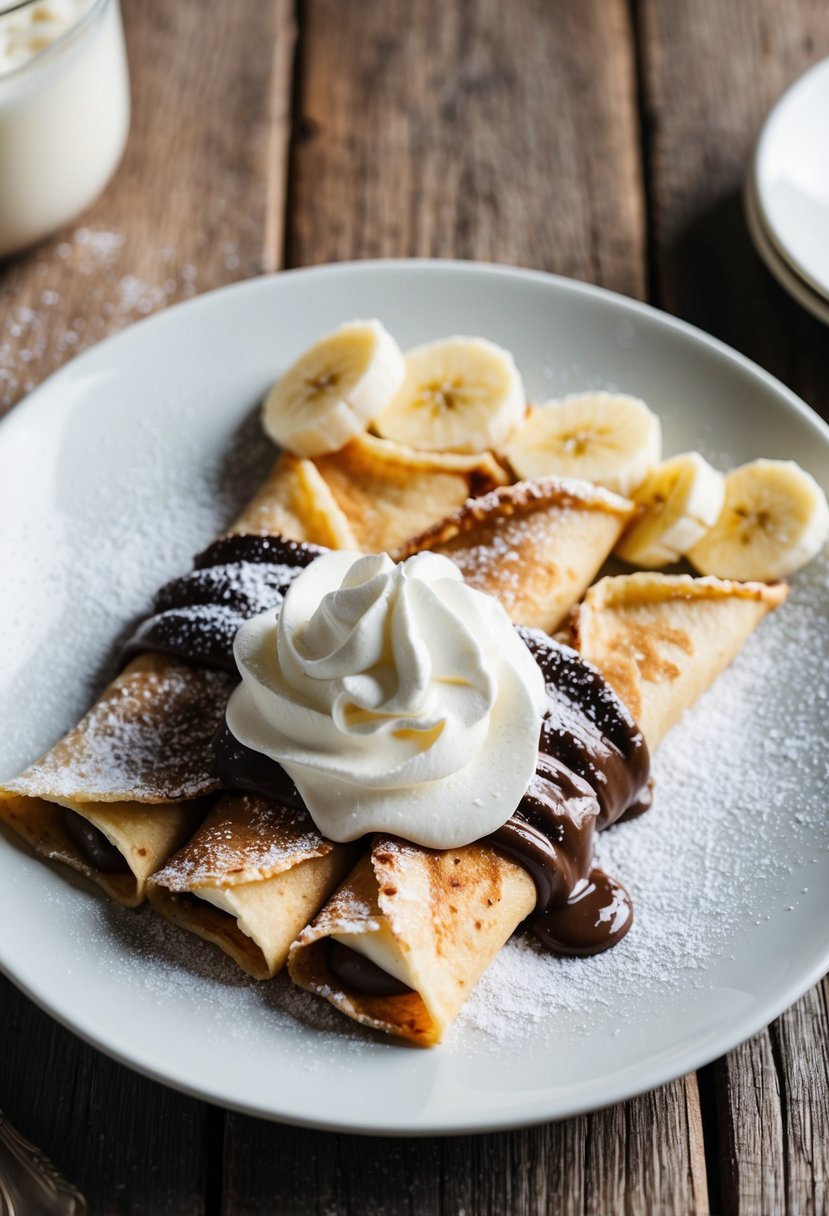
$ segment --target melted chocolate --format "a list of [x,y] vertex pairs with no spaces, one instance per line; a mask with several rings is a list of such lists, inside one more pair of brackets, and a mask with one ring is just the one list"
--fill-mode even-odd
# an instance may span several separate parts
[[107,838],[104,834],[80,815],[65,807],[63,813],[64,824],[69,835],[84,859],[97,870],[108,874],[129,873],[129,867],[125,857]]
[[635,806],[644,810],[649,804],[649,756],[644,737],[629,712],[598,671],[584,662],[576,651],[555,641],[540,631],[519,627],[518,631],[532,652],[544,675],[549,702],[542,726],[540,751],[555,757],[589,784],[598,799],[599,811],[596,828],[602,830],[612,825]]
[[412,989],[391,975],[365,956],[337,941],[329,940],[328,947],[328,965],[331,972],[346,988],[366,996],[387,997],[410,994]]
[[213,739],[216,773],[222,787],[257,793],[272,799],[281,806],[304,809],[305,805],[295,785],[282,766],[263,754],[246,747],[237,740],[223,720]]
[[627,892],[615,879],[598,869],[591,869],[586,878],[579,879],[565,903],[538,910],[530,919],[529,924],[536,937],[550,950],[559,955],[582,956],[592,955],[612,947],[627,933],[633,922],[633,907]]
[[219,539],[196,557],[192,572],[166,583],[154,597],[152,614],[140,625],[124,647],[125,660],[142,651],[151,650],[236,674],[233,652],[234,637],[242,622],[269,608],[279,607],[291,583],[308,564],[325,551],[320,547],[279,537],[251,535],[234,535]]
[[539,753],[536,774],[514,815],[489,837],[492,843],[521,863],[533,878],[537,889],[539,909],[565,903],[578,880],[588,870],[592,860],[593,829],[598,813],[598,804],[595,793],[585,780],[570,770],[557,758]]

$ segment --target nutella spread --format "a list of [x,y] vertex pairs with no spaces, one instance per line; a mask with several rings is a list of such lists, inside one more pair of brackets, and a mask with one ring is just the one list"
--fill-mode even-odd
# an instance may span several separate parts
[[408,986],[363,955],[333,939],[328,944],[328,966],[337,979],[347,988],[367,996],[382,997],[403,995],[412,991]]
[[85,860],[96,869],[106,874],[129,873],[129,867],[125,857],[108,839],[105,834],[73,810],[64,807],[63,812],[63,821],[68,834]]

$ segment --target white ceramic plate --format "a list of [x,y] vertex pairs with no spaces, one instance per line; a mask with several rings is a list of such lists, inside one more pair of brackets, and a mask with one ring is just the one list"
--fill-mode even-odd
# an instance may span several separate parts
[[750,173],[746,182],[744,198],[746,220],[751,238],[766,267],[784,289],[803,307],[824,324],[829,325],[829,300],[819,293],[803,278],[797,273],[792,264],[782,256],[767,229],[757,198],[754,173]]
[[814,289],[829,300],[829,58],[813,67],[787,91],[772,111],[764,126],[757,148],[755,178],[759,207],[769,233],[779,252]]
[[[620,1100],[702,1065],[765,1025],[820,977],[829,961],[829,858],[823,794],[829,752],[821,727],[827,689],[826,563],[818,561],[796,579],[791,603],[763,625],[734,665],[664,744],[657,762],[657,810],[604,836],[600,853],[633,892],[638,922],[620,947],[594,960],[555,961],[519,941],[501,953],[443,1047],[426,1052],[375,1040],[283,981],[256,985],[214,950],[143,911],[125,912],[62,871],[30,858],[9,834],[0,836],[0,964],[18,985],[49,1012],[104,1051],[154,1078],[228,1107],[323,1128],[400,1133],[444,1133],[502,1128],[568,1115]],[[187,567],[191,554],[228,520],[272,459],[250,415],[278,371],[311,341],[346,318],[379,315],[405,346],[456,332],[487,336],[513,350],[533,397],[588,387],[620,388],[645,397],[662,416],[667,453],[697,447],[722,464],[764,454],[795,458],[829,486],[828,429],[784,386],[714,340],[644,306],[581,284],[532,273],[466,264],[418,262],[341,265],[264,278],[202,297],[140,324],[80,357],[43,386],[0,427],[0,510],[3,518],[0,677],[5,720],[0,747],[0,779],[32,759],[76,719],[113,668],[115,640],[162,580]]]

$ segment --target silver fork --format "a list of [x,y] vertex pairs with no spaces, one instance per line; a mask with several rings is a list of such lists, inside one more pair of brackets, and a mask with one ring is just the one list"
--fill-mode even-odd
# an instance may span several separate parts
[[87,1202],[77,1189],[65,1181],[42,1152],[22,1137],[0,1110],[0,1216],[87,1216]]

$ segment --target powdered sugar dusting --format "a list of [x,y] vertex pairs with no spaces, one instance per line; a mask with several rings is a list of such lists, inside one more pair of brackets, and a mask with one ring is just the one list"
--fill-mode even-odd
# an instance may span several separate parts
[[162,802],[198,796],[215,788],[212,740],[235,680],[220,672],[171,665],[158,671],[127,672],[115,682],[76,727],[41,760],[7,783],[7,788],[21,795],[59,799],[137,800],[143,802]]
[[324,855],[332,846],[323,840],[307,812],[303,809],[277,806],[266,799],[251,795],[241,795],[235,800],[233,812],[229,813],[227,799],[222,802],[190,842],[173,857],[155,877],[156,881],[173,891],[187,891],[219,882],[225,885],[271,876],[285,871],[304,859]]
[[[127,910],[91,894],[82,896],[88,903],[83,932],[96,931],[119,943],[118,961],[112,972],[113,982],[125,984],[140,994],[140,1000],[185,1017],[195,1003],[209,1005],[213,1016],[208,1036],[215,1037],[215,1051],[227,1040],[243,1041],[249,1036],[251,1026],[264,1021],[272,1032],[303,1027],[313,1032],[307,1039],[307,1070],[323,1065],[318,1053],[327,1040],[335,1041],[337,1052],[344,1051],[346,1063],[350,1051],[364,1049],[367,1040],[364,1030],[342,1018],[332,1007],[293,985],[284,973],[266,983],[249,978],[221,951],[154,913],[147,904],[138,910]],[[89,949],[89,937],[78,943],[80,949]]]
[[[734,663],[667,737],[654,759],[655,798],[653,811],[600,835],[596,854],[600,865],[623,882],[633,898],[636,922],[617,948],[589,959],[555,959],[544,953],[532,939],[518,934],[493,963],[458,1019],[458,1034],[478,1034],[496,1045],[512,1040],[544,1021],[554,1039],[558,1020],[571,1034],[574,1017],[590,1034],[612,1009],[621,1022],[634,1018],[643,998],[656,1004],[667,993],[705,988],[707,965],[730,956],[743,934],[761,933],[771,914],[809,896],[791,867],[791,844],[781,854],[779,839],[795,840],[797,860],[806,866],[827,846],[825,796],[828,757],[824,738],[829,702],[829,653],[815,640],[829,636],[829,558],[823,556],[795,578],[789,602],[763,622]],[[804,655],[811,655],[811,673],[780,713],[791,671],[802,671]]]

